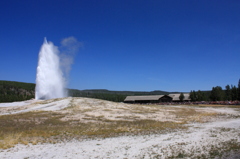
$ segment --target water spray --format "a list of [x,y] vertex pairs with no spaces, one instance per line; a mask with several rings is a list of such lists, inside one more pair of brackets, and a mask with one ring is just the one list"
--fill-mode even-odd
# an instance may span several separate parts
[[35,95],[35,99],[48,99],[66,97],[67,95],[65,88],[66,87],[65,80],[63,73],[60,67],[60,63],[59,52],[58,47],[53,44],[52,42],[48,42],[46,38],[44,38],[44,41],[39,53],[38,65],[37,67],[36,82]]

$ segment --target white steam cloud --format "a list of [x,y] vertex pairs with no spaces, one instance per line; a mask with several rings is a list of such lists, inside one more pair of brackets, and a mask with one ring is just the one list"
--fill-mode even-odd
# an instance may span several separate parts
[[83,46],[83,44],[77,40],[77,39],[72,36],[67,38],[66,38],[61,41],[61,46],[60,48],[61,52],[60,56],[61,64],[62,69],[65,76],[66,77],[68,78],[71,68],[72,65],[74,61],[74,58],[79,49],[79,48]]
[[35,98],[38,99],[48,99],[65,97],[67,96],[66,87],[67,79],[73,63],[73,61],[74,57],[78,50],[82,45],[82,43],[78,42],[74,37],[70,37],[62,40],[61,45],[61,53],[59,50],[57,46],[56,46],[51,42],[47,42],[46,38],[45,37],[44,42],[40,50],[39,55],[36,79]]

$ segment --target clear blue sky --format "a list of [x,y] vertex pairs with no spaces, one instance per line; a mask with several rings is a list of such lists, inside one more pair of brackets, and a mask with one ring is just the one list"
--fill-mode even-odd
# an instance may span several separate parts
[[214,86],[220,86],[224,87],[228,84],[236,85],[240,77],[240,0],[235,0],[56,0],[0,0],[0,80],[8,80],[35,83],[38,54],[45,37],[59,47],[62,39],[73,36],[84,44],[75,57],[70,76],[69,88],[81,89],[99,89],[145,91],[160,90],[171,91],[209,90]]

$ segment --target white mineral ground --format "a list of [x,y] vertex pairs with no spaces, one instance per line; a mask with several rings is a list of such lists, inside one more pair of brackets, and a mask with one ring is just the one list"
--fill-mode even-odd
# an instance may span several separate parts
[[[98,158],[140,158],[167,158],[181,154],[189,154],[190,158],[195,158],[201,156],[208,156],[208,152],[214,148],[221,149],[226,148],[225,145],[230,142],[240,143],[240,108],[220,107],[190,107],[197,111],[201,111],[222,114],[228,117],[223,118],[219,117],[213,118],[207,122],[203,123],[193,123],[189,124],[190,127],[186,130],[181,130],[169,133],[145,135],[128,136],[124,136],[105,138],[77,140],[73,139],[69,141],[64,141],[54,144],[48,143],[33,145],[25,145],[19,144],[14,147],[7,149],[0,149],[0,158],[13,159],[32,158],[30,159],[45,158],[77,158],[81,159]],[[54,99],[45,101],[37,100],[32,100],[20,102],[8,103],[0,103],[0,115],[5,115],[37,110],[54,111],[70,114],[71,113],[66,113],[72,109],[63,109],[72,106],[79,107],[83,113],[68,115],[62,120],[75,119],[84,120],[87,116],[96,117],[100,116],[110,120],[120,120],[149,119],[161,121],[177,121],[176,117],[174,115],[170,115],[166,112],[173,111],[179,108],[190,108],[186,106],[163,106],[159,109],[160,106],[136,105],[117,103],[101,100],[85,98],[70,98]],[[239,150],[231,155],[231,151],[221,158],[239,158],[240,153]],[[142,111],[147,113],[138,113]]]

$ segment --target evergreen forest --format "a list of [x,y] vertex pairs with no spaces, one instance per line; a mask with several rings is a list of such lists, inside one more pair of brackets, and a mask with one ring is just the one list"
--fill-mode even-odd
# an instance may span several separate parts
[[[186,92],[171,92],[161,91],[159,90],[147,92],[141,91],[112,91],[104,89],[81,90],[73,89],[68,89],[68,95],[74,97],[85,97],[101,99],[117,102],[123,102],[126,97],[126,96],[135,95],[166,95],[174,93],[188,93]],[[6,81],[0,80],[0,103],[6,102],[10,102],[27,100],[31,99],[35,97],[35,84],[31,83],[18,82],[12,81]],[[237,100],[240,101],[240,79],[237,86],[233,85],[226,85],[225,88],[219,87],[221,86],[212,87],[212,90],[207,91],[203,91],[197,90],[199,91],[191,90],[190,93],[190,97],[192,101],[192,102],[199,101],[233,101]]]
[[18,82],[12,81],[0,81],[0,102],[6,102],[21,101],[30,99],[34,98],[35,94],[35,84],[29,83]]
[[224,90],[221,86],[212,87],[212,90],[210,91],[199,91],[201,90],[196,91],[192,90],[190,93],[190,95],[191,101],[195,102],[196,101],[240,101],[240,78],[237,86],[233,85],[226,85]]

